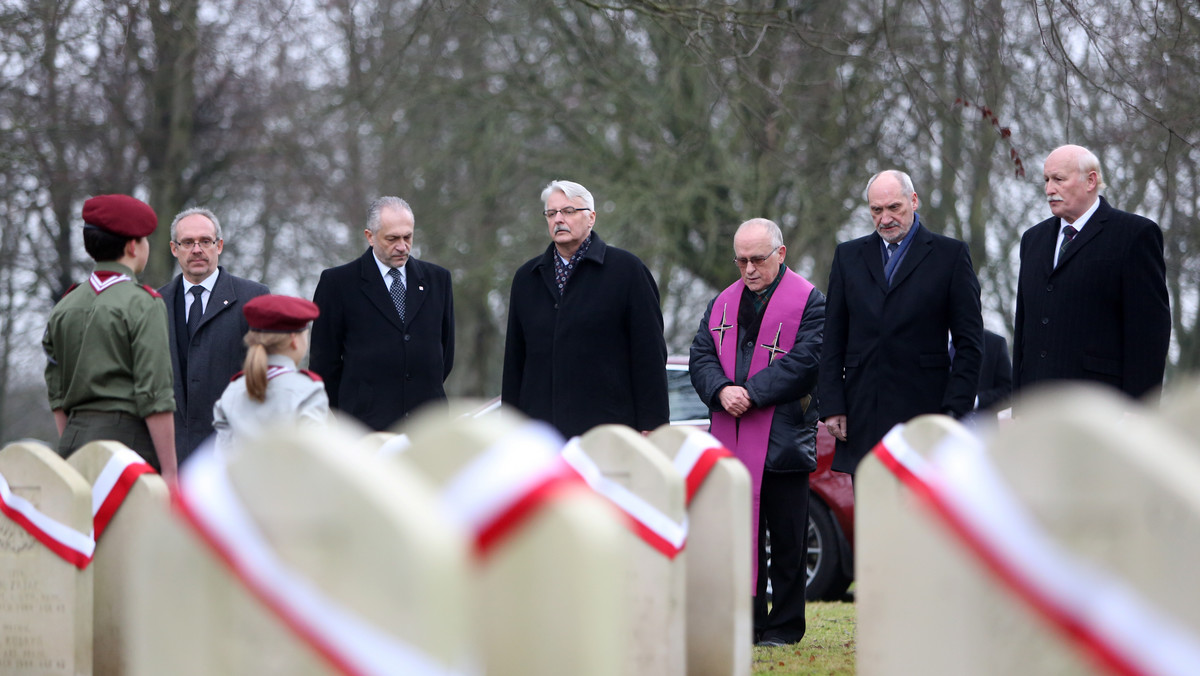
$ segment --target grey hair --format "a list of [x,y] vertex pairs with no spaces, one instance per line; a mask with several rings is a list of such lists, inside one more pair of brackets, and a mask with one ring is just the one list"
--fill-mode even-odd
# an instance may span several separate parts
[[415,224],[415,217],[411,207],[404,199],[394,196],[384,196],[376,199],[370,204],[368,214],[367,229],[373,233],[378,233],[381,225],[381,211],[385,208],[390,208],[399,209],[407,212],[413,219]]
[[1104,180],[1099,160],[1096,155],[1086,148],[1080,147],[1077,155],[1079,171],[1081,176],[1086,176],[1089,172],[1094,171],[1097,173],[1097,191],[1103,191],[1107,186]]
[[170,227],[170,236],[172,241],[177,241],[177,227],[179,222],[186,217],[193,215],[201,215],[208,219],[213,224],[215,233],[215,239],[219,241],[223,239],[222,230],[221,226],[217,217],[213,212],[206,208],[198,207],[193,207],[180,212],[174,218]]
[[[755,218],[746,221],[740,225],[735,233],[735,237],[745,229],[752,227],[758,227],[764,229],[769,236],[772,246],[776,249],[783,246],[784,242],[781,230],[775,222],[765,218]],[[735,246],[735,256],[737,255]]]
[[554,180],[544,188],[541,194],[541,199],[543,203],[547,202],[553,192],[561,192],[569,199],[582,199],[586,208],[594,212],[594,200],[592,194],[582,185],[571,181],[561,180]]
[[906,199],[910,197],[916,192],[911,178],[908,174],[902,171],[894,169],[889,169],[877,173],[870,178],[863,192],[863,196],[864,200],[869,201],[869,190],[875,180],[883,175],[888,174],[900,182],[903,193],[903,197]]

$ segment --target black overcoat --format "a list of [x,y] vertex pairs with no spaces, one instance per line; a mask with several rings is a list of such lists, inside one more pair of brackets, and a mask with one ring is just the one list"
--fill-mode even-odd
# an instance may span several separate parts
[[1101,196],[1100,204],[1054,267],[1060,219],[1054,216],[1026,231],[1021,240],[1013,358],[1014,389],[1018,391],[1038,382],[1069,379],[1100,382],[1136,398],[1158,389],[1163,382],[1171,325],[1161,229],[1149,219],[1112,208]]
[[541,255],[523,264],[515,273],[511,288],[503,373],[502,400],[533,418],[549,422],[567,437],[581,434],[598,424],[621,423],[641,431],[652,430],[670,421],[665,366],[667,356],[657,283],[645,265],[634,254],[605,244],[593,231],[590,248],[576,266],[561,297],[554,281],[553,244]]
[[374,430],[386,430],[410,411],[429,401],[445,401],[444,382],[453,367],[455,340],[451,275],[445,268],[410,257],[406,263],[405,319],[402,323],[375,260],[371,247],[360,258],[338,267],[327,269],[321,275],[313,297],[322,314],[312,323],[310,369],[323,378],[331,407],[353,416]]
[[1012,367],[1007,342],[1004,337],[991,331],[984,330],[983,355],[977,397],[977,410],[1003,409],[1012,393]]
[[[923,226],[919,227],[889,286],[884,275],[880,238],[876,233],[838,245],[835,252],[827,295],[825,332],[818,391],[822,420],[835,415],[846,415],[847,441],[837,443],[833,470],[852,473],[859,462],[893,425],[927,413],[946,413],[959,418],[973,409],[982,354],[982,322],[979,287],[966,243],[931,232]],[[952,336],[956,354],[951,362],[947,336]]]

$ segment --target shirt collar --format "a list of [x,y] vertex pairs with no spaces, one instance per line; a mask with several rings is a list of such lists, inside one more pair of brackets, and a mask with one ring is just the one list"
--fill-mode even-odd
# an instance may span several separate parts
[[[371,257],[375,263],[384,281],[390,286],[390,272],[391,268],[384,264],[375,256],[373,250]],[[407,286],[407,279],[406,275],[407,267],[407,260],[406,264],[397,268],[400,272],[401,281]]]
[[184,293],[186,294],[190,293],[191,288],[195,286],[201,286],[210,293],[213,291],[220,272],[219,267],[198,284],[193,284],[185,278],[183,278],[184,288]]

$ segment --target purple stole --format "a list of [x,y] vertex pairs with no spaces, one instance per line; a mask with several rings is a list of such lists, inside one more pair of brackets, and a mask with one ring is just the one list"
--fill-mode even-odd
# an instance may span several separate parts
[[[813,285],[801,276],[786,268],[766,308],[752,355],[748,377],[751,377],[791,350]],[[738,419],[721,410],[711,412],[711,433],[747,467],[751,475],[752,497],[752,552],[757,552],[757,543],[762,476],[766,458],[774,406],[752,409]],[[738,336],[737,320],[740,302],[745,284],[740,278],[718,295],[710,313],[709,330],[713,333],[720,363],[725,374],[731,380],[735,380]],[[752,554],[752,571],[757,581],[757,554]]]

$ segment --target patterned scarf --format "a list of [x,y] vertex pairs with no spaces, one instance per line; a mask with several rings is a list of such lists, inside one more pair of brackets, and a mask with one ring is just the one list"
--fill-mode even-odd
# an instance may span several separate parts
[[561,296],[564,292],[566,284],[578,263],[586,253],[590,246],[592,239],[592,232],[588,236],[565,264],[556,249],[553,254],[556,284]]

